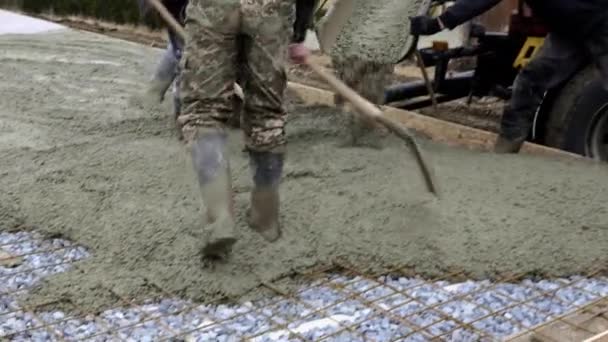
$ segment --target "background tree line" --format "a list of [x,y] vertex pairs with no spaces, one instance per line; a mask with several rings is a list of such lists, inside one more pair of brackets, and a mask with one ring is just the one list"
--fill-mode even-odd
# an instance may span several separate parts
[[79,15],[87,17],[91,17],[106,21],[122,24],[143,24],[153,28],[159,28],[161,23],[158,17],[153,15],[142,17],[136,0],[0,0],[0,8],[14,8],[19,9],[27,13],[37,14],[42,13],[50,13],[58,15]]
[[[120,24],[142,24],[154,29],[158,28],[163,26],[160,18],[154,14],[143,17],[140,13],[138,5],[136,0],[0,0],[0,8],[19,9],[27,13],[37,14],[42,13],[50,13],[58,15],[79,15],[87,17],[91,17],[106,21],[113,22]],[[315,19],[319,19],[323,15],[325,11],[322,7],[328,0],[316,0],[316,12]]]

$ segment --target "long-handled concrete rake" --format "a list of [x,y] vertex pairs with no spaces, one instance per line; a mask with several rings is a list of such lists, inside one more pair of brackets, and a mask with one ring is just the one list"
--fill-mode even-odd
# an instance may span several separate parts
[[349,101],[353,106],[359,110],[359,113],[381,124],[407,143],[411,147],[427,186],[428,190],[438,196],[438,190],[434,175],[427,160],[423,154],[421,148],[413,135],[407,128],[396,122],[384,116],[382,111],[376,106],[362,97],[338,79],[332,74],[323,69],[321,66],[308,62],[308,66],[317,74],[321,77],[337,92]]
[[[358,109],[359,113],[384,126],[407,143],[412,149],[429,191],[438,196],[438,189],[433,172],[413,134],[407,128],[396,122],[384,116],[381,110],[373,104],[365,99],[333,75],[308,59],[307,64],[311,69],[328,83],[337,92],[353,104],[354,107]],[[148,0],[172,29],[186,42],[187,35],[185,31],[173,17],[159,0]],[[348,0],[344,6],[351,6],[345,10],[341,10],[342,15],[338,22],[334,23],[336,28],[341,27],[348,18],[353,6],[352,1]],[[332,44],[331,39],[335,40],[337,33],[337,29],[327,29],[328,36],[319,39],[322,44]]]

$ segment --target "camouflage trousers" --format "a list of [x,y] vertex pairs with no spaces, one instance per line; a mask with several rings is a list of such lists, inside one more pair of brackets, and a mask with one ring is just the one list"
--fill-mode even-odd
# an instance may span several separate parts
[[275,151],[283,149],[286,143],[285,128],[287,114],[284,105],[284,94],[287,84],[286,64],[287,58],[287,46],[292,33],[291,25],[294,13],[293,1],[275,0],[191,0],[186,10],[185,28],[189,36],[189,40],[185,47],[181,65],[180,89],[181,109],[177,122],[181,127],[185,141],[189,142],[195,140],[201,127],[212,127],[223,129],[230,124],[235,112],[239,112],[239,101],[235,101],[234,83],[239,82],[245,96],[239,125],[245,133],[246,147],[253,151]]

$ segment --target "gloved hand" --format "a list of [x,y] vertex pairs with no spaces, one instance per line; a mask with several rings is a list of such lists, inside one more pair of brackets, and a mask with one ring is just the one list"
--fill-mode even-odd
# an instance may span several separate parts
[[442,30],[442,26],[438,18],[432,18],[428,16],[417,16],[410,18],[410,34],[415,36],[426,35],[432,35],[441,31]]
[[289,57],[292,63],[297,64],[301,64],[306,63],[306,61],[310,53],[309,49],[305,46],[303,42],[301,43],[293,43],[289,45],[288,51]]

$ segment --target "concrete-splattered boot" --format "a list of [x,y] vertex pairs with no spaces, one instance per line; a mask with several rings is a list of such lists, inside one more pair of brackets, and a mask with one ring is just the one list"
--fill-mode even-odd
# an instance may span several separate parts
[[519,152],[525,141],[525,138],[515,139],[509,139],[503,136],[504,135],[499,135],[495,143],[494,148],[494,152],[498,154],[507,154],[511,153],[515,154]]
[[251,228],[261,234],[263,238],[272,243],[281,237],[281,230],[279,220],[279,209],[280,205],[279,190],[279,185],[283,168],[284,156],[283,154],[267,152],[250,152],[250,161],[253,174],[254,184],[251,194],[251,206],[248,212],[248,223]]
[[200,129],[197,139],[192,145],[192,159],[195,171],[197,175],[204,204],[207,210],[207,224],[204,229],[205,238],[203,250],[204,255],[210,257],[220,257],[230,252],[233,245],[236,241],[235,222],[231,184],[231,179],[229,161],[226,151],[226,134],[214,129]]

